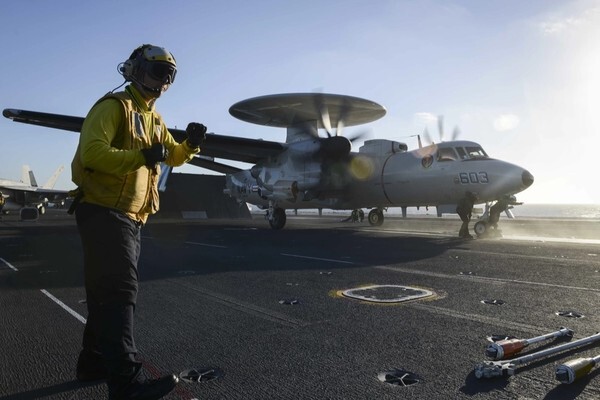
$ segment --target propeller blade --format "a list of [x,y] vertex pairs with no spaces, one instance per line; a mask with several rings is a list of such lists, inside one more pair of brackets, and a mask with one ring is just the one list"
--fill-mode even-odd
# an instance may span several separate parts
[[426,126],[423,132],[423,137],[426,144],[433,144],[434,142],[432,141],[429,133],[427,128]]
[[337,125],[335,135],[337,136],[342,134],[342,131],[344,127],[344,123],[342,118],[340,118]]
[[460,131],[458,126],[455,126],[455,127],[452,134],[452,139],[453,141],[457,139],[460,135]]
[[320,93],[316,93],[313,99],[314,108],[318,113],[319,117],[319,121],[320,127],[325,129],[328,137],[332,137],[332,129],[330,117],[329,112],[325,104],[324,100],[324,96]]
[[332,133],[331,135],[332,130],[330,118],[328,110],[326,106],[322,104],[320,106],[320,115],[322,124],[325,129],[327,133],[328,137],[332,137]]
[[352,135],[347,137],[350,142],[353,143],[353,142],[363,138],[369,137],[370,135],[370,131],[366,130],[364,130],[353,134]]
[[439,115],[438,118],[438,130],[440,141],[441,143],[443,140],[444,135],[443,126],[443,115]]
[[350,109],[350,106],[347,99],[345,98],[344,98],[341,106],[337,123],[336,134],[336,136],[342,134],[342,131],[345,125],[344,122]]

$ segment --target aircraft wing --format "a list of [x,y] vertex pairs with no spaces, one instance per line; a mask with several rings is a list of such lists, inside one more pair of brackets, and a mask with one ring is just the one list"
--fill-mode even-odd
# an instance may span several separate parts
[[77,132],[80,132],[84,118],[71,116],[46,113],[14,109],[3,109],[3,116],[13,120],[13,121],[42,126],[59,129]]
[[233,174],[237,172],[241,171],[241,169],[228,165],[216,162],[214,160],[208,159],[205,157],[197,156],[188,162],[190,164],[207,169],[226,174]]
[[68,192],[67,190],[53,189],[46,189],[38,187],[22,186],[18,186],[2,185],[0,187],[0,191],[5,190],[24,192],[34,193],[42,195],[62,195],[62,194],[66,195]]
[[[262,159],[274,156],[285,150],[284,143],[215,134],[211,133],[207,135],[205,143],[202,146],[202,155],[206,156],[250,163],[254,164]],[[12,120],[18,122],[65,130],[76,132],[80,132],[84,119],[80,117],[15,109],[3,109],[3,116]],[[169,129],[175,140],[180,143],[186,139],[187,135],[184,130],[176,129]]]
[[[208,133],[205,141],[201,147],[201,155],[211,157],[244,162],[255,164],[261,160],[266,158],[275,156],[285,150],[284,144],[278,142],[266,141],[259,139],[253,139]],[[183,141],[188,137],[184,130],[174,129],[169,128],[169,131],[178,142]]]

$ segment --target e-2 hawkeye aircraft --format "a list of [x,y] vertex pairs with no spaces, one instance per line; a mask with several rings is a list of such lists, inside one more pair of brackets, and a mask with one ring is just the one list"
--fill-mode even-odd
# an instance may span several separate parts
[[[273,230],[283,228],[286,221],[285,209],[346,209],[369,208],[368,220],[371,225],[378,226],[384,222],[383,211],[389,207],[401,207],[404,214],[407,207],[437,207],[438,214],[455,212],[457,204],[470,192],[477,194],[478,203],[489,203],[522,191],[533,183],[533,176],[527,170],[507,162],[490,158],[478,143],[467,141],[451,141],[432,144],[410,151],[405,143],[384,139],[367,140],[358,152],[351,152],[351,142],[357,138],[347,138],[339,134],[344,127],[360,125],[377,120],[386,114],[386,108],[374,102],[352,96],[318,93],[295,93],[261,96],[239,102],[230,107],[230,114],[244,121],[267,126],[287,128],[287,135],[285,143],[212,134],[208,134],[200,155],[191,160],[190,164],[226,174],[226,187],[224,192],[240,202],[246,202],[267,210],[267,217]],[[79,132],[84,118],[12,109],[5,109],[2,115],[15,121]],[[215,157],[254,164],[250,169],[242,169],[214,161]],[[183,130],[169,129],[176,140],[183,141],[187,137]],[[482,235],[487,227],[484,221],[478,228],[477,233]],[[326,130],[326,137],[319,136],[319,129]]]

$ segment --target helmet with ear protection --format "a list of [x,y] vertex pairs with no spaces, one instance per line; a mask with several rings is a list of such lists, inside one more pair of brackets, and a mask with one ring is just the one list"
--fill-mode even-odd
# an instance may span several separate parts
[[177,70],[176,62],[174,56],[166,49],[148,44],[144,44],[134,50],[128,59],[119,65],[118,70],[126,80],[140,84],[147,90],[156,93],[166,90],[166,87],[174,82]]
[[127,81],[131,81],[131,77],[133,73],[133,63],[131,59],[128,59],[119,65],[118,69],[121,74],[126,80]]

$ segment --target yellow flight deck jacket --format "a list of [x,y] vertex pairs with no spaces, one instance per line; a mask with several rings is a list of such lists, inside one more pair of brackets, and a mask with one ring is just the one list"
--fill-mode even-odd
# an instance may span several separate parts
[[122,92],[107,94],[94,105],[84,120],[79,143],[72,165],[72,180],[83,194],[81,201],[119,210],[135,221],[145,223],[149,215],[157,212],[159,207],[158,182],[160,174],[160,166],[150,167],[145,166],[145,158],[139,149],[148,148],[154,143],[162,143],[168,150],[168,156],[165,163],[171,166],[179,166],[190,160],[200,149],[191,147],[185,142],[178,144],[168,131],[160,115],[154,109],[153,104],[149,106],[135,87],[130,85]]

